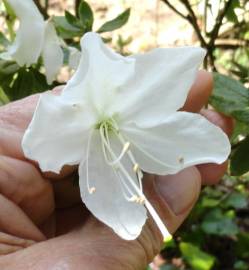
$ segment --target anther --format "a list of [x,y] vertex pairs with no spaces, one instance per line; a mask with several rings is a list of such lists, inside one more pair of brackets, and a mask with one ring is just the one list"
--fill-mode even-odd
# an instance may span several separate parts
[[138,200],[139,198],[138,203],[140,204],[144,204],[145,202],[145,198],[143,197],[139,197]]
[[130,146],[130,142],[126,142],[123,148],[123,151],[122,152],[126,153],[128,150]]
[[96,188],[95,187],[91,187],[90,189],[89,187],[89,193],[92,194],[96,192]]
[[138,196],[134,195],[128,200],[131,202],[136,202],[137,203],[139,199]]
[[138,172],[139,168],[139,164],[137,163],[135,163],[133,167],[133,170],[136,174]]

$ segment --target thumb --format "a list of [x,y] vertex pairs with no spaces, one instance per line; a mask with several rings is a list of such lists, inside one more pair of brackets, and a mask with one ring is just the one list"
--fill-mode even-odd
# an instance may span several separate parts
[[177,174],[173,175],[161,176],[147,176],[147,179],[145,179],[145,192],[147,197],[157,210],[160,216],[167,227],[170,233],[174,233],[186,218],[196,202],[198,198],[200,192],[201,186],[201,175],[196,167],[191,167],[181,171]]

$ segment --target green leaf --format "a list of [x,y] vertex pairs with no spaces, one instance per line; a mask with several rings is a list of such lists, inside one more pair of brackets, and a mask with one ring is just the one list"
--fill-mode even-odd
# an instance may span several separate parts
[[229,195],[223,203],[223,206],[228,207],[232,207],[236,209],[239,209],[246,208],[248,204],[246,195],[243,194],[238,192],[234,192]]
[[237,23],[239,22],[237,16],[235,12],[235,8],[236,8],[240,7],[240,3],[239,0],[233,0],[230,5],[225,15],[228,20],[232,22]]
[[122,27],[125,23],[126,24],[130,16],[130,8],[129,8],[124,11],[124,12],[119,15],[114,19],[105,23],[101,26],[97,32],[100,33],[113,31],[117,29]]
[[240,232],[237,237],[237,241],[235,246],[235,250],[238,257],[244,259],[248,259],[249,257],[249,233],[247,232]]
[[6,47],[11,44],[10,43],[9,41],[1,31],[0,33],[0,45],[4,46],[2,47]]
[[220,202],[220,200],[218,199],[210,198],[206,196],[204,196],[203,198],[202,196],[201,205],[201,206],[206,208],[213,207],[217,206]]
[[225,114],[233,117],[239,121],[249,124],[249,119],[248,115],[249,109],[249,90],[244,87],[240,82],[231,78],[227,76],[216,73],[214,73],[214,89],[213,94],[210,99],[210,103],[216,110]]
[[65,17],[68,23],[77,28],[80,28],[81,24],[80,26],[80,22],[77,17],[70,13],[71,12],[65,11]]
[[234,268],[232,269],[239,270],[249,270],[249,266],[248,263],[244,262],[246,261],[239,260],[234,263]]
[[17,100],[25,97],[32,94],[45,91],[49,89],[49,85],[47,84],[45,75],[40,73],[40,72],[32,68],[28,69],[24,68],[21,68],[16,75],[14,79],[13,84],[6,93],[11,100]]
[[3,89],[0,87],[0,106],[7,104],[9,101],[9,100]]
[[211,270],[214,265],[215,261],[215,257],[203,251],[198,247],[190,243],[183,242],[181,243],[180,244],[180,250],[183,256],[187,262],[192,268],[190,269],[197,270]]
[[91,8],[87,2],[86,1],[82,1],[79,6],[78,13],[81,23],[85,30],[85,32],[88,32],[92,30],[93,23],[94,21],[94,17],[93,12]]
[[54,24],[59,35],[61,37],[64,39],[71,39],[75,37],[81,37],[83,34],[84,33],[82,29],[74,26],[69,23],[68,22],[64,16],[54,16],[53,19]]
[[230,166],[231,174],[236,176],[241,175],[249,171],[249,136],[248,136],[242,141],[241,141],[235,151],[232,153]]
[[173,265],[162,265],[164,266],[160,267],[160,270],[179,270],[179,268],[178,268]]
[[208,234],[212,234],[220,236],[227,236],[236,235],[239,231],[237,226],[233,219],[229,217],[222,213],[221,209],[215,209],[211,211],[204,217],[203,223],[202,221],[201,226],[201,227],[204,232]]

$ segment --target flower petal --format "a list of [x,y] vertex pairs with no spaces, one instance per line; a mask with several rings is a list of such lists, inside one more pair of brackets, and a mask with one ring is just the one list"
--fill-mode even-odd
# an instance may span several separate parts
[[8,0],[9,5],[10,4],[20,21],[20,26],[17,33],[16,38],[13,44],[8,48],[7,52],[3,53],[0,57],[6,59],[11,58],[17,62],[21,66],[25,65],[29,66],[34,63],[36,63],[40,55],[43,42],[44,34],[44,30],[45,26],[44,21],[38,9],[32,0],[27,0],[23,1],[17,0]]
[[147,127],[132,123],[122,127],[122,132],[125,136],[133,145],[133,153],[139,164],[144,171],[157,174],[172,174],[176,173],[184,168],[194,165],[206,163],[216,163],[220,164],[226,160],[230,152],[230,144],[228,139],[224,132],[219,128],[211,123],[199,114],[196,114],[184,112],[177,112],[167,118],[165,121],[158,125]]
[[126,200],[122,192],[122,188],[113,168],[106,163],[101,147],[101,141],[99,133],[94,131],[91,141],[90,153],[88,161],[88,167],[89,183],[90,187],[94,187],[96,189],[94,193],[90,194],[88,191],[86,173],[87,162],[82,162],[79,169],[80,181],[80,187],[82,200],[95,217],[110,227],[122,238],[128,240],[133,240],[139,235],[146,220],[146,210],[144,206],[140,204]]
[[[85,34],[82,39],[81,42],[82,55],[78,69],[64,90],[70,89],[70,92],[74,91],[78,93],[80,97],[87,93],[89,99],[98,112],[102,114],[104,111],[107,115],[112,106],[115,95],[121,85],[129,79],[133,74],[135,66],[135,60],[124,57],[112,51],[107,47],[104,44],[101,38],[98,34],[90,32]],[[77,87],[81,84],[81,87]]]
[[68,64],[70,68],[76,70],[78,68],[81,57],[81,50],[80,52],[77,48],[69,46],[68,48],[69,52],[69,57]]
[[44,43],[42,51],[42,53],[46,74],[48,84],[52,84],[56,76],[63,64],[63,57],[64,59],[63,51],[60,45],[60,42],[55,29],[52,23],[53,22],[47,21],[46,23],[45,32]]
[[118,106],[120,106],[119,111],[123,112],[122,116],[127,121],[131,120],[140,123],[154,124],[156,121],[160,122],[166,118],[166,116],[176,111],[184,105],[190,88],[196,77],[198,69],[205,55],[205,50],[200,48],[188,47],[179,47],[181,48],[155,49],[145,54],[131,56],[130,58],[136,60],[135,76],[130,79],[128,83],[125,84],[119,92],[119,99]]
[[64,165],[71,165],[78,164],[84,159],[85,155],[86,142],[91,124],[92,126],[93,120],[89,116],[83,106],[76,104],[71,100],[66,99],[62,96],[56,96],[50,93],[43,93],[40,97],[35,113],[31,122],[23,137],[22,145],[25,156],[30,159],[38,161],[40,167],[42,171],[52,171],[58,173]]

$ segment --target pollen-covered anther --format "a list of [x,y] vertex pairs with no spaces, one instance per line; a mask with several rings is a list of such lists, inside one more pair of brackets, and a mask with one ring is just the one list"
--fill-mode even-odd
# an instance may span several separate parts
[[96,192],[96,188],[95,187],[91,187],[89,190],[89,193],[92,194]]
[[145,202],[145,198],[141,196],[141,197],[138,198],[138,203],[140,204],[144,204]]
[[140,168],[138,163],[135,163],[133,167],[133,170],[136,174]]
[[124,145],[123,150],[122,152],[126,153],[128,150],[130,146],[130,142],[126,142]]
[[139,199],[140,198],[136,195],[134,195],[128,200],[131,202],[136,202],[137,203]]

